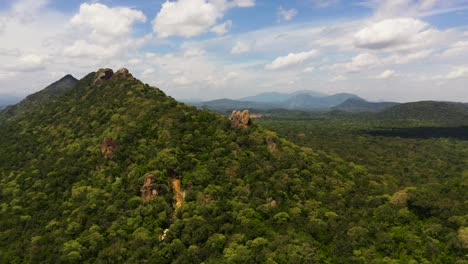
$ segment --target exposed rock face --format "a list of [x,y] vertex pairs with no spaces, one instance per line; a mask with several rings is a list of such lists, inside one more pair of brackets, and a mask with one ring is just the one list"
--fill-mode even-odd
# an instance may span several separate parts
[[184,192],[181,188],[181,184],[180,179],[174,178],[170,181],[172,181],[172,185],[174,193],[174,202],[175,200],[174,208],[177,209],[181,207],[185,198],[185,190]]
[[116,142],[110,137],[105,137],[102,142],[101,145],[101,152],[104,158],[109,159],[111,159],[114,153],[117,146]]
[[93,83],[93,85],[97,85],[101,84],[105,81],[110,79],[114,74],[113,70],[108,68],[104,69],[100,69],[96,74],[96,77]]
[[125,68],[122,68],[120,69],[114,74],[114,78],[117,78],[121,80],[122,80],[126,79],[133,76],[129,73],[129,70]]
[[250,114],[249,110],[239,111],[234,110],[229,118],[232,122],[233,127],[239,129],[243,129],[247,128],[250,124],[251,122],[250,118]]
[[118,70],[117,73],[117,74],[128,75],[129,73],[128,69],[124,68],[122,68]]
[[141,194],[141,199],[142,197],[143,201],[150,201],[157,197],[158,193],[156,189],[155,182],[156,184],[156,179],[154,175],[150,173],[146,173],[148,174],[145,174],[144,184],[141,188],[140,190]]

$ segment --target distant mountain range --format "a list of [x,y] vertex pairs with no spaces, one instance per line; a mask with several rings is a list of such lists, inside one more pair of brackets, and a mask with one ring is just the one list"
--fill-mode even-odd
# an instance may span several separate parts
[[9,105],[13,105],[17,103],[22,99],[21,97],[8,94],[0,94],[0,109],[2,109]]
[[230,111],[236,109],[244,109],[265,110],[282,109],[308,111],[318,111],[339,110],[353,112],[375,112],[397,104],[398,103],[371,103],[366,101],[357,95],[346,93],[340,93],[332,95],[328,95],[314,91],[304,90],[291,93],[284,93],[272,92],[264,93],[235,100],[229,99],[222,99],[192,103],[196,106],[217,111]]
[[302,90],[291,93],[270,92],[262,93],[257,95],[246,97],[237,100],[240,101],[260,102],[267,103],[278,103],[286,101],[297,95],[307,95],[315,97],[325,97],[329,95],[320,92],[308,90]]
[[67,75],[48,86],[42,90],[33,94],[29,95],[23,100],[19,103],[15,105],[10,106],[5,109],[11,113],[19,111],[22,109],[27,108],[40,104],[45,101],[54,99],[62,95],[72,89],[80,81],[71,75]]
[[332,108],[334,110],[338,110],[348,112],[378,112],[383,110],[394,106],[399,104],[400,103],[392,102],[369,102],[362,99],[360,99],[350,98],[344,102]]

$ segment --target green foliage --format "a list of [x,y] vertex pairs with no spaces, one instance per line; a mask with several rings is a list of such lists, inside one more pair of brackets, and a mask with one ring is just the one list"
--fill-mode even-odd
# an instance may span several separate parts
[[[373,146],[373,136],[357,136],[348,131],[332,130],[325,124],[304,123],[276,122],[275,130],[297,142],[300,147],[255,124],[244,130],[232,129],[230,121],[225,117],[179,103],[162,92],[130,77],[122,79],[116,77],[93,86],[96,73],[91,73],[72,89],[59,96],[0,114],[0,243],[0,263],[357,263],[414,262],[453,263],[464,256],[463,240],[466,236],[466,207],[462,195],[467,186],[465,160],[459,156],[466,153],[466,146],[451,140],[430,141],[431,147],[415,139],[413,145],[395,140],[397,148]],[[159,197],[144,203],[139,195],[146,172],[154,175]],[[186,197],[180,208],[174,209],[172,179],[180,179]],[[105,159],[100,153],[100,144],[105,137],[111,137],[117,144],[112,159]],[[323,129],[322,138],[317,139],[297,128],[305,125],[311,132]],[[406,195],[395,198],[396,203],[391,202],[392,194],[405,189]],[[436,162],[427,162],[424,155],[438,155]],[[410,146],[406,153],[398,150],[401,145]],[[338,154],[355,163],[346,162],[334,154]],[[448,148],[453,149],[450,155],[444,157]],[[361,152],[365,146],[375,148]],[[415,157],[407,162],[401,160],[409,157]]]

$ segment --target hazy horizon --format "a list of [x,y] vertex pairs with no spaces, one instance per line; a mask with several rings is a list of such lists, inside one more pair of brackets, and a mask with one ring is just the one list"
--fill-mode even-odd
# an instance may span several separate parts
[[0,67],[0,94],[23,96],[36,92],[69,73],[77,78],[103,67],[119,68],[126,67],[137,78],[161,89],[177,99],[195,98],[205,100],[224,98],[236,99],[266,92],[293,92],[299,90],[312,90],[328,94],[353,93],[371,101],[387,101],[406,102],[426,100],[468,102],[468,0],[439,1],[429,0],[361,0],[351,1],[329,0],[266,1],[256,0],[208,0],[146,1],[112,0],[94,1],[20,0],[12,2],[0,0],[0,57],[4,63]]

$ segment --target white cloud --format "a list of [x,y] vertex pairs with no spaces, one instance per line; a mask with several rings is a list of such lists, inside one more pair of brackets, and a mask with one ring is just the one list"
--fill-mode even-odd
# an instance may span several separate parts
[[137,22],[146,22],[146,16],[140,11],[124,7],[120,7],[110,8],[105,5],[97,3],[90,4],[86,3],[80,5],[79,13],[74,16],[70,21],[72,25],[80,29],[91,31],[91,37],[96,41],[103,42],[101,41],[107,42],[109,39],[114,40],[122,37],[126,37],[131,33],[133,24]]
[[183,76],[179,76],[173,79],[173,83],[175,83],[177,85],[182,86],[186,86],[193,83],[192,82],[192,81],[187,78],[188,77]]
[[303,73],[311,73],[315,71],[315,68],[311,66],[310,67],[306,67],[303,71]]
[[319,8],[325,8],[337,5],[340,1],[341,0],[310,0],[314,7]]
[[468,52],[468,40],[461,40],[463,41],[458,41],[450,46],[449,48],[442,53],[442,56],[447,57],[453,57],[467,54]]
[[255,6],[255,0],[233,0],[230,5],[236,7],[251,7]]
[[432,55],[434,51],[431,49],[427,50],[423,50],[414,52],[404,53],[396,53],[384,59],[383,60],[384,63],[393,64],[406,64],[414,62],[428,58]]
[[281,5],[278,9],[278,14],[277,12],[278,20],[279,21],[289,21],[295,17],[298,13],[297,9],[291,8],[293,9],[284,9]]
[[398,17],[404,16],[413,17],[422,17],[448,13],[466,10],[467,8],[467,0],[449,0],[445,1],[439,0],[367,0],[359,2],[360,5],[375,9],[375,13],[374,17],[380,19]]
[[249,45],[243,42],[237,41],[236,43],[231,50],[231,54],[237,55],[245,53],[249,51],[250,49]]
[[378,79],[388,79],[394,77],[398,76],[397,75],[397,73],[395,71],[391,70],[386,70],[380,74],[375,78]]
[[286,56],[279,57],[275,59],[272,63],[266,65],[264,69],[271,70],[276,70],[286,68],[293,66],[302,64],[302,63],[311,58],[315,57],[319,55],[319,52],[316,50],[310,50],[312,51],[297,53],[290,53]]
[[91,43],[85,40],[76,40],[73,44],[67,47],[62,51],[65,56],[77,58],[84,57],[92,57],[96,59],[111,58],[120,53],[123,52],[123,46],[116,44],[101,45],[95,44],[91,42]]
[[329,80],[332,82],[338,82],[347,80],[349,79],[345,76],[343,75],[340,75],[336,76]]
[[41,56],[34,54],[30,54],[22,56],[14,63],[15,64],[6,65],[2,68],[11,72],[31,72],[43,70],[45,67],[45,60]]
[[155,73],[157,71],[153,68],[149,68],[145,69],[142,73],[142,75],[147,76]]
[[360,71],[371,69],[381,64],[381,60],[375,55],[370,53],[361,53],[351,59],[351,61],[346,63],[338,63],[328,67],[324,67],[324,69],[329,69],[338,72],[346,72],[351,73],[362,72]]
[[430,9],[436,5],[438,1],[439,0],[421,0],[419,4],[420,8],[420,9],[425,10]]
[[154,32],[158,34],[159,37],[164,38],[172,36],[192,37],[204,33],[214,26],[217,20],[223,17],[227,9],[238,7],[250,7],[255,5],[255,0],[236,0],[232,1],[224,0],[178,0],[176,1],[167,1],[163,4],[161,9],[152,23]]
[[209,30],[212,32],[213,32],[219,36],[225,35],[229,30],[232,26],[233,24],[231,20],[229,20],[225,22],[218,25],[214,26]]
[[206,51],[200,48],[196,47],[189,47],[184,50],[184,57],[195,57],[204,55],[206,52]]
[[385,19],[369,25],[365,27],[355,34],[354,41],[355,46],[359,48],[374,49],[404,49],[419,48],[433,43],[439,36],[439,31],[432,29],[426,22],[412,18],[395,18],[393,19]]
[[123,56],[130,48],[134,48],[142,45],[153,38],[150,34],[138,39],[132,38],[134,24],[141,22],[146,22],[146,17],[141,11],[123,7],[111,7],[98,3],[91,4],[85,3],[80,5],[79,12],[70,19],[70,24],[75,32],[64,36],[64,37],[69,44],[64,48],[62,54],[67,57],[76,58],[85,57],[95,60],[109,59]]
[[453,69],[453,70],[446,75],[446,79],[452,79],[467,78],[468,76],[468,66],[460,66]]

